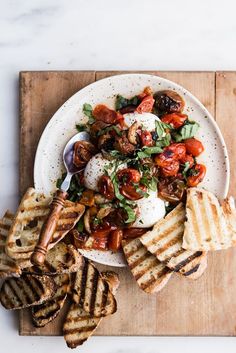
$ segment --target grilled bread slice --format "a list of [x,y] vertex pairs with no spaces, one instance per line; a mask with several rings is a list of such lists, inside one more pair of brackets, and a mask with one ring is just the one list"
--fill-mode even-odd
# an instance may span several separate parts
[[57,244],[56,243],[55,247],[48,251],[45,261],[43,266],[39,267],[33,266],[22,270],[26,273],[41,274],[51,275],[69,273],[77,272],[83,265],[83,256],[77,251],[73,245],[69,244],[65,244],[64,242],[61,242]]
[[148,293],[154,293],[160,291],[167,283],[171,276],[173,272],[161,262],[155,256],[151,254],[141,242],[138,237],[135,239],[127,240],[123,240],[122,245],[125,256],[131,271],[139,286],[143,290]]
[[[8,235],[6,250],[7,254],[12,258],[20,261],[22,267],[28,267],[31,265],[30,261],[30,257],[33,251],[39,236],[43,224],[49,212],[51,198],[38,193],[33,188],[29,188],[23,198],[20,204],[14,221]],[[52,241],[49,246],[50,249],[59,241],[73,228],[84,212],[84,206],[78,203],[73,203],[66,200],[64,208],[61,213]]]
[[156,256],[158,260],[166,264],[166,266],[174,271],[184,275],[187,277],[196,279],[198,274],[201,276],[203,266],[200,267],[201,261],[205,258],[206,254],[199,251],[184,250],[182,247],[184,228],[184,224],[186,217],[186,212],[183,203],[181,203],[171,211],[167,216],[156,223],[151,231],[149,231],[140,237],[141,242],[147,249],[151,253]]
[[233,203],[226,199],[221,206],[218,200],[214,194],[203,189],[193,188],[189,188],[187,194],[187,199],[186,210],[187,220],[185,223],[185,227],[183,239],[183,248],[190,250],[201,251],[216,250],[225,249],[236,245],[236,229],[235,225],[236,221],[236,211]]
[[2,305],[7,309],[20,309],[40,304],[54,295],[56,288],[55,283],[52,277],[46,276],[27,275],[23,275],[19,278],[9,278],[5,280],[2,286],[0,293],[0,300]]
[[111,292],[108,284],[103,278],[99,272],[92,263],[85,259],[82,268],[77,272],[74,280],[73,291],[73,301],[77,304],[87,312],[91,315],[97,317],[101,317],[113,314],[117,309],[117,304],[113,294]]
[[63,275],[58,275],[53,278],[55,282],[57,288],[55,293],[52,298],[51,298],[40,305],[33,306],[31,310],[33,322],[36,327],[42,327],[44,326],[56,318],[60,312],[60,311],[63,306],[66,299],[69,288],[70,282],[70,278],[69,274],[61,274]]
[[14,276],[19,277],[21,273],[21,270],[18,264],[6,254],[5,249],[7,236],[10,228],[12,224],[14,217],[14,215],[9,211],[7,211],[4,216],[0,221],[0,278],[9,277]]
[[[70,308],[63,326],[63,332],[66,343],[69,348],[75,348],[80,345],[81,345],[91,336],[98,326],[102,319],[102,317],[95,317],[87,312],[77,304],[73,303]],[[115,295],[119,285],[119,279],[117,274],[111,271],[101,273],[102,278],[106,281],[112,293]]]

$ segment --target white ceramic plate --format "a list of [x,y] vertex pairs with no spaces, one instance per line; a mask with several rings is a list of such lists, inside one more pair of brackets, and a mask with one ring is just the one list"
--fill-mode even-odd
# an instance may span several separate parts
[[[170,81],[157,76],[142,74],[127,74],[109,77],[91,84],[75,94],[61,106],[48,123],[42,135],[38,145],[35,161],[34,170],[34,176],[35,188],[39,191],[49,195],[55,191],[55,182],[64,170],[62,163],[62,152],[67,141],[76,133],[75,124],[86,122],[87,118],[83,115],[82,108],[84,103],[89,103],[93,106],[99,103],[104,103],[113,108],[116,95],[120,94],[126,97],[130,97],[140,93],[146,86],[150,86],[154,92],[158,90],[169,89],[175,90],[185,99],[185,112],[189,115],[190,119],[197,121],[200,125],[198,136],[205,146],[205,152],[199,157],[199,161],[203,162],[207,167],[207,174],[201,186],[215,193],[219,198],[223,198],[227,195],[229,184],[229,160],[224,140],[218,127],[213,118],[202,104],[190,93],[182,87]],[[112,266],[120,267],[127,266],[122,253],[117,253],[97,251],[81,251],[85,256],[97,262]]]

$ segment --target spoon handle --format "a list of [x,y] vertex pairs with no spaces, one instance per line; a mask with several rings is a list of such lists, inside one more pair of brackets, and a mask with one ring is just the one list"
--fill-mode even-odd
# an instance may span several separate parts
[[50,206],[50,211],[46,220],[43,225],[37,244],[31,257],[31,263],[38,266],[43,265],[47,251],[48,246],[51,240],[57,225],[60,216],[61,210],[62,210],[64,206],[65,200],[67,197],[67,192],[61,190],[57,190],[57,191]]

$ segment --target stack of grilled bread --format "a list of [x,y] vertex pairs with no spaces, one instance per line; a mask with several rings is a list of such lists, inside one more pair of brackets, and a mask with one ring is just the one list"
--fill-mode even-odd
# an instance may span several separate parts
[[196,279],[200,277],[207,267],[207,251],[226,249],[236,245],[236,212],[233,199],[227,199],[220,203],[214,194],[203,189],[195,188],[190,188],[187,192],[187,198],[186,205],[180,203],[168,214],[154,225],[153,229],[142,235],[139,239],[123,240],[123,250],[132,273],[138,284],[141,289],[148,293],[152,293],[160,291],[170,278],[174,272],[191,279]]
[[8,211],[0,221],[0,277],[5,278],[0,291],[0,302],[7,309],[22,309],[30,307],[33,322],[35,326],[42,327],[46,325],[58,316],[65,302],[69,298],[71,303],[65,320],[63,324],[63,333],[68,347],[74,348],[86,341],[95,330],[103,317],[116,313],[117,307],[115,294],[119,284],[119,279],[117,274],[113,272],[100,273],[93,264],[82,256],[73,245],[63,242],[63,238],[75,225],[84,213],[84,206],[78,203],[66,201],[46,257],[46,261],[42,267],[32,266],[30,258],[37,241],[44,221],[49,211],[51,198],[37,193],[33,188],[29,188],[23,198],[15,216]]

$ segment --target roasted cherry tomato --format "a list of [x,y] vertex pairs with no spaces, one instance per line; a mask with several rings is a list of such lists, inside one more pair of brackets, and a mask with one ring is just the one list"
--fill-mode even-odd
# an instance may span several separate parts
[[180,166],[178,161],[174,160],[169,164],[169,165],[161,169],[161,171],[163,175],[164,176],[168,177],[169,176],[176,176],[178,174],[179,168]]
[[138,106],[136,109],[136,112],[141,113],[139,114],[146,112],[151,112],[153,108],[155,100],[154,100],[153,96],[149,95],[148,95],[144,97],[142,101]]
[[108,245],[109,250],[116,251],[118,251],[121,247],[121,243],[123,236],[123,231],[121,229],[117,229],[117,230],[112,231],[109,236]]
[[112,230],[116,229],[116,227],[112,227],[109,222],[108,223],[105,219],[101,224],[96,225],[92,224],[93,230],[91,234],[94,238],[103,238],[108,236],[111,231]]
[[154,157],[155,164],[159,166],[160,167],[165,167],[169,165],[176,157],[174,152],[171,150],[165,147],[164,152],[163,152],[159,154]]
[[170,113],[172,114],[167,114],[165,115],[161,118],[162,122],[163,122],[170,125],[174,128],[177,129],[182,126],[188,117],[187,116],[187,115],[179,113]]
[[176,160],[180,160],[185,157],[186,152],[186,148],[184,143],[174,143],[170,145],[171,146],[166,147],[166,149],[172,151],[174,153],[175,157]]
[[165,178],[161,180],[160,179],[158,186],[158,196],[162,199],[171,203],[175,203],[178,202],[183,199],[186,186],[184,181],[177,178]]
[[105,238],[94,238],[93,243],[92,245],[93,249],[98,250],[108,250],[108,237],[103,237]]
[[146,131],[140,130],[140,132],[138,132],[139,137],[140,135],[141,145],[144,146],[151,146],[153,145],[153,141],[151,132],[150,131]]
[[119,171],[118,170],[117,176],[119,180],[122,184],[139,183],[141,176],[138,170],[131,168],[125,168]]
[[195,157],[199,156],[204,150],[203,144],[198,140],[194,138],[189,138],[184,141],[186,148],[187,153],[188,153]]
[[111,200],[115,197],[114,187],[112,182],[110,178],[111,177],[105,176],[107,175],[102,175],[99,180],[98,183],[98,188],[100,193],[108,199]]
[[125,228],[123,231],[123,238],[136,238],[141,236],[147,232],[147,228]]
[[143,98],[147,96],[151,96],[153,95],[153,91],[152,91],[151,87],[147,86],[148,87],[145,87],[142,93],[138,95],[138,98],[142,100]]
[[109,109],[107,106],[100,104],[96,106],[93,111],[93,116],[94,116],[96,120],[101,121],[108,124],[114,124],[118,122],[120,120],[121,114],[118,114],[116,111]]
[[141,191],[143,191],[141,192],[138,192],[133,185],[122,185],[120,189],[120,193],[125,197],[130,200],[137,200],[142,198],[143,197],[142,193],[143,192],[145,192],[147,190],[145,186],[141,185],[139,187]]
[[196,164],[190,171],[190,175],[187,179],[187,185],[190,187],[194,187],[198,185],[204,178],[206,173],[206,169],[205,165],[200,164]]
[[191,169],[194,164],[194,158],[190,155],[186,154],[183,158],[180,159],[180,161],[183,165],[184,164],[188,162],[189,164],[189,166]]

